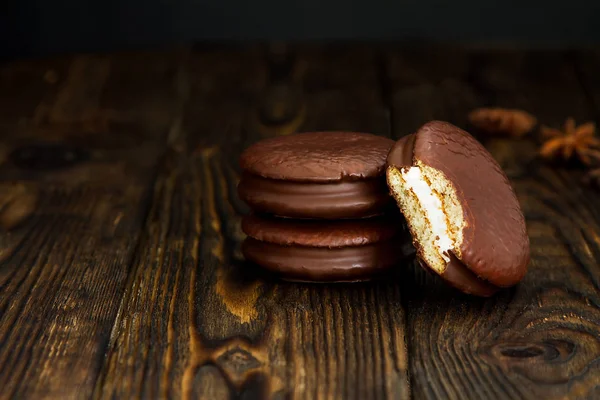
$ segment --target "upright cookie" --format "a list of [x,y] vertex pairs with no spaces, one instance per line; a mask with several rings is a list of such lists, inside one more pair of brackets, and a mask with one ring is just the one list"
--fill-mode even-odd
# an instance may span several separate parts
[[404,231],[402,222],[389,217],[384,217],[355,220],[322,221],[318,220],[297,220],[251,215],[243,218],[242,227],[247,236],[242,246],[242,251],[246,259],[254,262],[280,275],[285,279],[296,281],[331,282],[346,282],[366,280],[387,270],[406,257],[414,253],[408,233]]
[[435,272],[452,285],[468,293],[483,296],[490,296],[500,288],[515,285],[525,276],[529,259],[529,243],[524,218],[514,192],[501,168],[483,146],[466,132],[448,123],[433,121],[420,128],[416,134],[407,136],[396,143],[388,156],[387,181],[392,193],[408,223],[421,264]]
[[370,134],[350,132],[312,132],[280,137],[263,140],[249,147],[242,153],[240,162],[243,173],[238,188],[239,196],[255,211],[293,218],[317,218],[324,219],[361,218],[380,214],[391,200],[384,179],[387,154],[394,142],[390,139]]

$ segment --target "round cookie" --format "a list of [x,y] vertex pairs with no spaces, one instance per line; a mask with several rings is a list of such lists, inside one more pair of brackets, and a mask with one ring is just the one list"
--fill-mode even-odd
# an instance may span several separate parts
[[421,265],[437,273],[450,284],[467,293],[489,297],[501,288],[515,285],[524,277],[529,261],[529,241],[526,230],[525,221],[515,194],[507,178],[495,160],[479,142],[466,132],[446,122],[432,121],[420,128],[416,134],[407,136],[396,143],[388,155],[387,182],[391,191],[407,221]]
[[347,132],[312,132],[272,138],[261,141],[247,148],[241,155],[240,162],[243,172],[238,188],[239,196],[255,211],[286,217],[327,219],[360,218],[381,214],[391,200],[384,180],[387,153],[394,143],[391,139],[365,133]]
[[295,220],[284,218],[250,215],[243,218],[242,229],[247,236],[242,246],[242,251],[246,259],[282,276],[285,280],[319,282],[347,282],[367,280],[387,270],[406,257],[414,253],[409,236],[402,228],[403,224],[398,218],[375,218],[356,220],[323,221],[315,220]]

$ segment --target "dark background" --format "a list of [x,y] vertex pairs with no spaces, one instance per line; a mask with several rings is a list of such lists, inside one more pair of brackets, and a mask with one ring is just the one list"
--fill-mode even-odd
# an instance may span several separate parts
[[267,0],[260,1],[228,0],[216,1],[194,0],[66,0],[60,1],[26,0],[10,0],[1,7],[0,32],[3,55],[38,55],[60,52],[153,48],[204,40],[251,40],[374,39],[381,40],[416,39],[455,40],[473,42],[520,43],[531,46],[568,46],[596,44],[600,42],[600,0],[552,1],[496,1],[474,0],[451,1],[431,0],[366,1],[318,0]]

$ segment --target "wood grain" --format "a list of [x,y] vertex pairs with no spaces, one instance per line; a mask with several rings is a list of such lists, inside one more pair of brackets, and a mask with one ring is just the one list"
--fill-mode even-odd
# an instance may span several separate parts
[[531,269],[523,282],[487,301],[460,295],[414,265],[403,265],[388,281],[359,284],[317,285],[283,283],[243,261],[239,247],[243,237],[239,217],[249,211],[236,195],[239,152],[262,138],[310,130],[360,130],[401,138],[432,118],[444,119],[467,128],[467,112],[482,105],[522,108],[536,115],[542,124],[558,126],[570,115],[581,121],[599,117],[598,52],[488,50],[421,44],[417,46],[371,45],[291,45],[278,43],[269,46],[205,45],[163,53],[127,53],[111,55],[82,55],[1,65],[0,71],[0,398],[358,398],[498,398],[586,399],[600,397],[600,194],[580,182],[584,172],[576,165],[545,165],[536,156],[537,134],[521,139],[488,138],[474,131],[503,167],[515,187],[527,219],[532,251]]
[[[0,163],[0,325],[0,383],[2,398],[85,398],[91,395],[107,346],[146,212],[145,201],[168,128],[168,124],[156,125],[154,131],[146,131],[142,122],[120,120],[120,113],[112,113],[108,119],[101,106],[107,88],[115,88],[110,70],[124,68],[123,63],[108,56],[76,56],[67,61],[25,62],[5,69],[0,80],[2,104],[10,103],[10,96],[21,88],[13,115],[3,115],[3,127],[11,133],[1,136],[2,159]],[[158,98],[173,99],[172,91],[157,89],[151,95]],[[138,85],[151,85],[151,75],[144,75]],[[171,73],[171,89],[175,79]]]
[[[160,171],[140,251],[114,331],[106,364],[96,387],[96,397],[172,397],[218,399],[225,398],[408,398],[408,392],[404,338],[404,316],[397,285],[383,283],[331,286],[287,284],[280,282],[243,261],[239,248],[243,235],[240,229],[240,215],[248,211],[237,197],[237,159],[241,146],[269,135],[288,134],[298,129],[354,129],[364,120],[350,110],[338,111],[340,119],[327,118],[328,107],[308,109],[304,119],[266,118],[279,112],[268,107],[295,104],[285,95],[272,102],[264,101],[275,85],[290,87],[303,98],[307,90],[302,72],[297,76],[295,63],[302,63],[302,53],[292,48],[277,48],[261,52],[236,53],[238,70],[232,68],[225,78],[208,74],[230,55],[226,53],[210,61],[205,52],[191,56],[189,71],[193,104],[201,105],[213,100],[209,108],[194,108],[187,104],[181,134]],[[387,113],[371,105],[363,111],[378,127],[386,126]],[[336,89],[351,100],[364,95],[365,91],[341,86]],[[240,93],[232,92],[230,76],[244,77],[245,81],[235,85]],[[248,99],[253,97],[257,106],[249,108],[259,116],[247,115]],[[313,59],[310,64],[317,69],[328,67]],[[202,57],[202,68],[197,70],[195,57]],[[257,54],[262,54],[262,66],[258,63]],[[367,92],[378,91],[379,87],[369,87]],[[218,127],[227,127],[226,136]],[[227,92],[227,97],[220,99],[221,92]],[[375,104],[384,108],[380,98]],[[313,87],[314,97],[320,93]]]
[[[480,136],[511,178],[526,216],[532,251],[530,270],[523,282],[513,289],[504,291],[492,299],[482,300],[459,295],[419,269],[413,271],[404,290],[407,313],[407,332],[413,395],[417,398],[592,398],[598,394],[599,378],[600,318],[598,210],[598,196],[581,185],[578,172],[544,166],[535,156],[537,146],[534,140],[490,139]],[[394,131],[401,135],[414,129],[416,125],[430,118],[445,119],[464,127],[466,113],[479,104],[522,108],[533,113],[545,124],[559,124],[566,116],[589,117],[591,110],[567,54],[553,52],[477,51],[454,54],[447,78],[442,70],[427,72],[419,67],[431,56],[425,49],[423,59],[414,51],[409,59],[403,53],[391,55],[415,66],[408,71],[419,71],[419,83],[392,77],[394,84],[394,115],[418,115],[407,121],[400,118],[394,118]],[[417,96],[414,102],[406,101],[410,96]]]

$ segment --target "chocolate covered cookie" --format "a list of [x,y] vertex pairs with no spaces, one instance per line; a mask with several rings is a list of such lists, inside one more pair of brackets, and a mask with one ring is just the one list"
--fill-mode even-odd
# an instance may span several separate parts
[[242,251],[246,259],[258,264],[288,280],[322,282],[346,282],[368,280],[396,265],[400,261],[414,252],[409,235],[395,218],[374,218],[355,220],[321,221],[317,220],[297,220],[251,215],[243,218],[242,228],[247,237],[242,246]]
[[525,276],[529,260],[529,241],[526,231],[525,221],[515,194],[507,178],[495,160],[479,142],[466,132],[446,122],[432,121],[420,128],[417,133],[405,137],[396,143],[388,156],[387,181],[391,191],[408,223],[421,265],[435,272],[452,285],[465,292],[482,296],[490,296],[500,288],[513,286]]
[[325,219],[360,218],[381,214],[391,200],[384,179],[387,153],[394,143],[391,139],[369,134],[349,132],[312,132],[280,137],[263,140],[249,147],[242,153],[240,162],[243,172],[238,188],[239,196],[255,211],[293,218],[314,218]]

